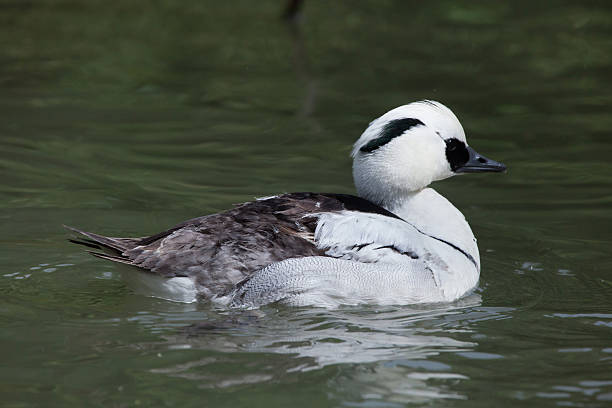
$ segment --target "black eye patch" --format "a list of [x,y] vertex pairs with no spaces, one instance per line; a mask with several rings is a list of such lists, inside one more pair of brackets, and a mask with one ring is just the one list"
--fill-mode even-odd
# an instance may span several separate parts
[[446,156],[447,160],[450,164],[451,170],[454,171],[462,166],[469,161],[469,153],[465,144],[465,143],[455,138],[451,139],[445,140],[446,146]]
[[386,124],[380,134],[380,136],[372,140],[362,147],[360,149],[361,152],[368,153],[372,152],[388,143],[393,139],[401,135],[406,131],[415,126],[421,125],[425,126],[423,122],[417,119],[410,118],[393,120]]

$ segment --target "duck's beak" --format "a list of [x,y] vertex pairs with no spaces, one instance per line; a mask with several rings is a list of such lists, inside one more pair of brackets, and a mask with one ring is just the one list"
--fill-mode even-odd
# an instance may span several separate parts
[[507,170],[506,166],[502,163],[489,159],[481,155],[469,146],[466,147],[469,153],[469,158],[467,162],[453,171],[456,173],[467,173],[490,172],[503,172]]

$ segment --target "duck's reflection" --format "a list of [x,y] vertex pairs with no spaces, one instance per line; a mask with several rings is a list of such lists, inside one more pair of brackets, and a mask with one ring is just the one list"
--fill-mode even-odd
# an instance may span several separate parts
[[337,370],[332,377],[333,389],[338,390],[344,401],[349,396],[356,401],[373,400],[395,401],[399,403],[423,401],[440,398],[465,398],[452,386],[469,378],[451,365],[435,360],[440,353],[473,351],[478,344],[472,340],[476,336],[469,322],[499,315],[499,311],[480,307],[480,295],[474,294],[451,305],[424,306],[419,308],[351,309],[332,310],[310,309],[269,309],[237,313],[223,312],[180,330],[171,336],[165,336],[169,350],[199,350],[207,352],[205,356],[156,368],[152,372],[198,381],[203,388],[223,388],[237,385],[272,381],[291,381],[292,376],[313,374],[321,370]]

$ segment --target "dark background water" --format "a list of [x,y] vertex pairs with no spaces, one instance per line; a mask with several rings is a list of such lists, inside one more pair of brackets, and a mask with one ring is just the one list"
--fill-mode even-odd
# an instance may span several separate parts
[[[0,397],[5,407],[58,406],[309,406],[394,407],[408,404],[443,406],[610,406],[612,399],[612,179],[611,175],[612,9],[608,2],[556,2],[388,1],[332,2],[306,0],[299,21],[290,24],[281,19],[284,1],[157,1],[103,2],[0,0]],[[360,307],[330,311],[272,306],[255,312],[217,311],[206,305],[182,305],[136,294],[121,276],[130,273],[93,258],[67,243],[62,223],[121,237],[154,233],[184,219],[224,209],[236,203],[279,192],[303,190],[353,192],[349,148],[371,119],[398,105],[424,98],[439,100],[451,107],[462,121],[472,147],[510,166],[507,175],[470,175],[434,184],[465,214],[479,239],[483,268],[478,292],[455,304],[412,308]]]

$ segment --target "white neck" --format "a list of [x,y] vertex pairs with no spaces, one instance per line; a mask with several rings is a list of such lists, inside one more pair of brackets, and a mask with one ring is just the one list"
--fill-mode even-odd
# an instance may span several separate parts
[[382,184],[374,186],[367,185],[366,188],[361,188],[360,184],[355,183],[357,188],[357,192],[359,196],[368,200],[390,211],[393,208],[400,208],[408,201],[409,201],[422,190],[412,191],[405,189],[396,189],[388,184]]
[[397,197],[382,206],[413,225],[425,234],[445,241],[459,248],[474,258],[479,268],[480,262],[478,249],[475,238],[470,227],[462,213],[444,197],[431,188],[426,188],[421,190],[404,194],[402,197]]

